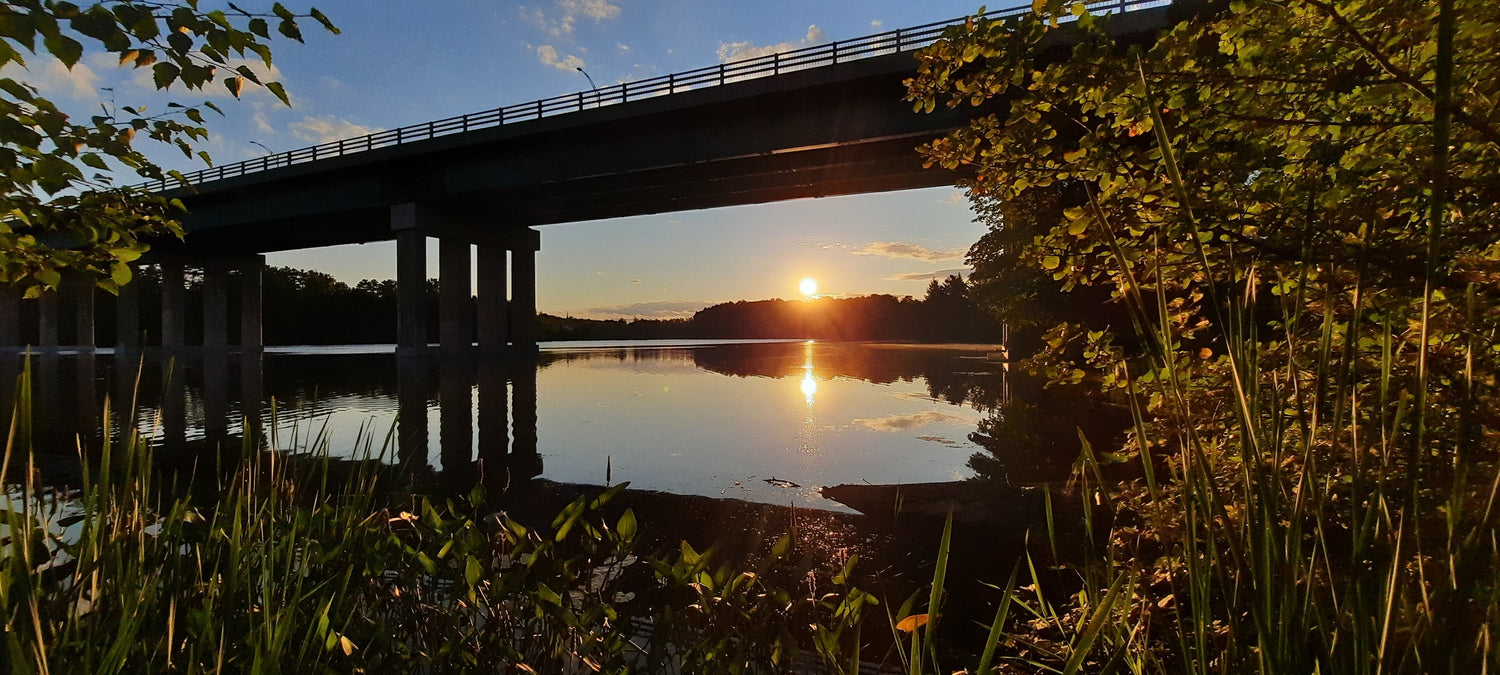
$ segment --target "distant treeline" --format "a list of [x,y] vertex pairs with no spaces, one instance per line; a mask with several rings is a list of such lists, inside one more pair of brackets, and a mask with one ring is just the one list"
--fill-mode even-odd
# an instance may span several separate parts
[[1002,326],[978,309],[971,300],[967,283],[955,274],[942,282],[933,280],[923,298],[874,295],[840,298],[825,297],[806,300],[786,300],[778,299],[722,303],[697,311],[690,319],[609,321],[543,316],[541,327],[542,340],[622,339],[785,338],[839,340],[899,340],[993,342],[1002,339]]
[[[999,341],[1002,327],[973,304],[967,283],[956,274],[941,282],[933,280],[923,298],[874,295],[843,298],[824,297],[807,300],[767,300],[724,303],[702,309],[690,318],[613,320],[570,318],[541,314],[538,318],[539,340],[766,338],[853,340]],[[396,338],[396,282],[392,280],[363,280],[351,286],[324,273],[287,267],[267,267],[263,274],[263,335],[267,345],[393,343]],[[137,276],[146,344],[158,344],[161,309],[159,277],[148,267]],[[187,293],[187,335],[190,345],[201,340],[203,296],[201,278],[189,275]],[[99,291],[96,295],[96,343],[108,346],[115,343],[115,297]],[[439,280],[428,279],[425,291],[428,336],[437,340]],[[239,295],[236,279],[227,294],[231,341],[239,335]],[[34,303],[23,303],[23,340],[36,341]],[[69,344],[71,323],[64,321],[62,341]]]

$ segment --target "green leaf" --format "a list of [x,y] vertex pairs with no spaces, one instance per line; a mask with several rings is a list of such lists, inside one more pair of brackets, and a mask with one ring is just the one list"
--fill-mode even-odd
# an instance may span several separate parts
[[123,286],[129,283],[133,279],[133,274],[129,265],[124,262],[116,262],[111,267],[111,279],[117,286]]
[[153,75],[153,82],[158,90],[167,89],[179,75],[179,69],[175,64],[168,62],[161,62],[156,64],[152,67]]
[[632,509],[627,508],[620,517],[616,526],[616,530],[625,541],[629,541],[633,540],[637,532],[637,521]]
[[44,39],[44,47],[61,61],[70,70],[81,58],[83,53],[83,45],[77,41],[64,35],[57,34],[49,36]]
[[465,578],[467,583],[470,588],[475,588],[483,577],[484,571],[482,566],[474,556],[468,555],[466,561]]
[[283,86],[280,82],[272,81],[265,84],[265,87],[270,91],[285,105],[289,107],[292,105],[288,95]]
[[536,596],[543,601],[554,605],[561,606],[562,600],[558,594],[543,583],[538,583],[537,586]]

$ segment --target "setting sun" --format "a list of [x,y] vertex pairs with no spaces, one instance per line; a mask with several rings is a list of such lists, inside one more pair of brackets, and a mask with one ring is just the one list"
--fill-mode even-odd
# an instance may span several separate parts
[[815,279],[809,277],[802,280],[799,285],[800,292],[805,296],[812,296],[816,294],[818,290],[818,285]]

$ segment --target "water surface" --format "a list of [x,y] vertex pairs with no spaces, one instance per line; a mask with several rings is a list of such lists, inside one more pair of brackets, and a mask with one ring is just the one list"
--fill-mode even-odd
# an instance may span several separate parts
[[134,420],[169,457],[199,457],[217,444],[242,443],[248,418],[253,439],[274,448],[303,449],[321,444],[336,456],[353,457],[368,452],[442,476],[456,485],[509,468],[505,481],[538,475],[556,482],[599,485],[629,481],[634,488],[836,510],[842,507],[817,495],[817,487],[845,483],[912,483],[962,479],[973,475],[965,461],[980,448],[968,438],[981,418],[1005,395],[1005,371],[985,357],[994,347],[759,341],[713,342],[546,343],[534,362],[515,363],[497,359],[397,360],[390,345],[272,348],[263,357],[195,356],[116,363],[110,355],[33,357],[40,443],[66,449],[76,431],[97,435],[103,397],[137,401]]

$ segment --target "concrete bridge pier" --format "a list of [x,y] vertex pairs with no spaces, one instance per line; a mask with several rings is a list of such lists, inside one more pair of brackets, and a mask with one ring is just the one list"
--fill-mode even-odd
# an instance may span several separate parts
[[509,345],[507,286],[509,277],[508,264],[508,251],[502,245],[488,244],[478,244],[477,249],[477,339],[479,351],[488,354],[503,353]]
[[161,280],[161,348],[168,351],[181,351],[186,345],[186,285],[184,263],[180,260],[162,260],[159,265]]
[[439,270],[440,286],[439,309],[439,340],[442,351],[448,354],[458,354],[467,353],[473,345],[474,331],[470,310],[472,296],[470,291],[471,263],[471,247],[468,242],[451,236],[441,238],[439,242]]
[[[484,353],[532,352],[536,350],[535,254],[540,248],[540,232],[529,228],[505,229],[450,215],[433,206],[411,202],[391,206],[391,226],[397,241],[397,355],[419,355],[428,349],[425,295],[426,283],[426,237],[439,238],[439,336],[441,352],[448,354],[470,353],[477,335],[479,350]],[[478,248],[478,298],[470,293],[475,244]],[[507,284],[513,297],[506,300]],[[471,315],[471,303],[478,311]]]
[[74,277],[68,286],[73,299],[75,312],[75,336],[74,343],[79,350],[92,353],[96,347],[95,324],[95,286],[91,279],[80,277]]
[[[137,279],[118,288],[116,303],[116,355],[138,352],[143,344],[140,329],[140,286]],[[133,271],[138,275],[138,269]]]
[[56,348],[59,344],[59,335],[60,291],[56,289],[43,290],[38,300],[38,319],[39,323],[38,344],[42,349],[49,349]]
[[241,314],[240,329],[240,348],[242,352],[259,352],[263,350],[263,286],[262,279],[265,262],[264,255],[253,255],[240,260],[238,267]]
[[[262,328],[262,275],[264,255],[200,258],[173,255],[157,261],[161,282],[160,346],[166,352],[177,352],[187,349],[187,267],[197,267],[202,271],[202,349],[207,352],[226,352],[231,350],[229,304],[231,288],[237,278],[240,303],[240,326],[238,347],[240,351],[259,351],[263,349]],[[134,282],[121,287],[117,303],[117,349],[124,352],[135,352],[142,348],[140,289]]]
[[225,352],[228,347],[228,285],[229,269],[223,260],[207,261],[203,267],[202,289],[203,293],[203,327],[202,338],[205,351],[214,352]]

